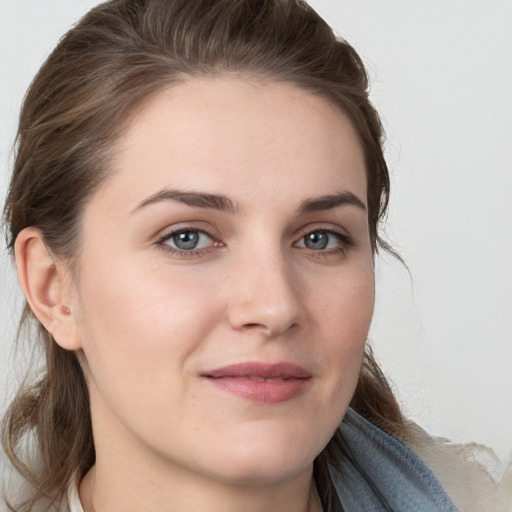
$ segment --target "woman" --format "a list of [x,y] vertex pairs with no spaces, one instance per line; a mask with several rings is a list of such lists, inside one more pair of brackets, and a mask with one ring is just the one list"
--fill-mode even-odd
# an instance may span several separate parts
[[[19,392],[4,420],[3,444],[14,466],[29,485],[24,504],[17,485],[8,489],[13,510],[247,510],[306,511],[355,510],[455,510],[453,503],[427,466],[403,443],[414,437],[366,343],[374,301],[373,258],[379,247],[390,250],[379,237],[378,224],[386,212],[390,181],[382,152],[380,120],[368,100],[366,75],[359,57],[346,42],[337,40],[327,25],[304,3],[295,1],[203,0],[117,0],[97,6],[64,37],[38,74],[27,95],[20,120],[16,160],[5,212],[20,280],[27,302],[23,323],[35,321],[46,358],[45,371]],[[24,450],[32,438],[37,449]]]

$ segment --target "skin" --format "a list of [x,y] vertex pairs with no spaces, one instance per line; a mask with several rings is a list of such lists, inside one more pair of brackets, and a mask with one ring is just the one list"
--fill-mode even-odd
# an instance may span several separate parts
[[[59,344],[78,353],[89,385],[97,462],[80,485],[80,497],[86,512],[137,511],[321,511],[312,476],[312,462],[328,442],[344,414],[355,389],[374,304],[374,276],[366,208],[366,172],[360,143],[348,118],[327,101],[290,84],[226,77],[188,81],[163,91],[148,102],[119,141],[112,174],[86,206],[83,214],[78,273],[72,280],[65,264],[56,264],[51,292],[54,315],[47,313],[46,325]],[[208,370],[248,361],[271,363],[286,361],[301,365],[311,376],[303,393],[281,403],[258,403],[223,391],[202,376]],[[235,207],[228,211],[165,199],[142,204],[164,189],[224,195]],[[357,201],[302,211],[304,202],[343,192],[353,194]],[[199,249],[179,251],[170,232],[178,229],[201,233]],[[19,243],[29,253],[44,255],[34,231],[26,232]],[[328,237],[327,248],[307,245],[309,233]]]

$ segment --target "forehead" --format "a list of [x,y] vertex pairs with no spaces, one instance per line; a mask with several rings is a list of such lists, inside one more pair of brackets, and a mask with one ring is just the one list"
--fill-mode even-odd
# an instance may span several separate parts
[[366,174],[362,149],[356,132],[347,116],[328,101],[292,84],[226,77],[222,78],[194,79],[167,88],[151,99],[132,121],[118,143],[112,176],[106,183],[103,191],[117,197],[116,202],[133,206],[143,196],[153,194],[164,187],[188,190],[199,189],[231,196],[240,203],[255,197],[270,196],[269,201],[284,195],[291,197],[331,194],[339,189],[349,189],[366,202]]

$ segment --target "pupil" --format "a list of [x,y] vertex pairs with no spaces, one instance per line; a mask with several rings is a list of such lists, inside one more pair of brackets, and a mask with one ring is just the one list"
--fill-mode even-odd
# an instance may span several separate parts
[[173,236],[173,240],[175,244],[179,249],[186,250],[194,249],[199,241],[199,233],[192,231],[186,231],[188,232],[183,232]]
[[311,233],[305,236],[305,244],[307,248],[318,250],[325,249],[328,244],[328,235],[324,232],[318,232],[314,233]]

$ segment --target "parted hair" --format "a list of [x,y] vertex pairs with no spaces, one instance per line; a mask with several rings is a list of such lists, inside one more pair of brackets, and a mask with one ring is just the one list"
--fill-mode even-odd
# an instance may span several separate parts
[[[369,100],[367,73],[359,56],[347,42],[336,36],[326,22],[303,0],[110,0],[92,9],[64,36],[38,72],[25,97],[19,121],[12,178],[4,210],[8,246],[12,250],[18,233],[29,225],[39,229],[49,250],[72,263],[80,250],[80,219],[85,204],[111,172],[112,148],[134,116],[159,90],[194,77],[240,76],[291,83],[333,103],[352,120],[364,152],[367,176],[368,221],[373,252],[390,247],[379,236],[379,226],[388,209],[389,175],[383,153],[382,123]],[[31,497],[20,505],[11,504],[11,510],[28,512],[44,503],[43,510],[51,510],[64,500],[67,487],[72,478],[84,476],[94,463],[95,457],[87,384],[75,353],[61,349],[26,305],[20,321],[20,331],[32,325],[30,342],[44,348],[43,371],[33,371],[16,394],[2,422],[2,444],[16,471],[31,485]],[[387,381],[368,346],[351,406],[369,420],[400,439],[407,435],[404,418]],[[342,437],[338,431],[314,463],[314,474],[325,511],[341,510],[327,470],[346,454]],[[34,442],[35,449],[25,450],[27,438]]]

